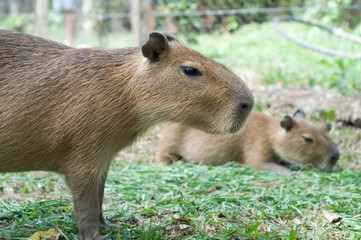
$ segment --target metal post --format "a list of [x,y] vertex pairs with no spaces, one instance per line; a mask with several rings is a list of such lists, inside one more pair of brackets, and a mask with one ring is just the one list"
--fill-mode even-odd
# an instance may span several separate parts
[[36,0],[35,3],[36,24],[36,32],[38,36],[43,37],[47,37],[48,29],[48,1],[46,0]]
[[130,0],[131,2],[131,24],[133,40],[134,45],[140,45],[146,42],[146,41],[148,37],[148,28],[150,17],[150,0]]

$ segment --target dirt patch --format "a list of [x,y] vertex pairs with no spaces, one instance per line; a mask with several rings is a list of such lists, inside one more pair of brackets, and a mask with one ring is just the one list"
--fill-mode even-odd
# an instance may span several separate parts
[[280,113],[288,113],[296,108],[301,107],[308,113],[315,115],[322,115],[322,112],[327,112],[334,111],[335,119],[336,121],[359,128],[361,128],[361,95],[357,96],[344,96],[338,93],[325,90],[319,87],[307,88],[283,88],[279,86],[275,86],[271,87],[254,89],[254,92],[257,97],[257,100],[261,102],[268,112],[279,116]]

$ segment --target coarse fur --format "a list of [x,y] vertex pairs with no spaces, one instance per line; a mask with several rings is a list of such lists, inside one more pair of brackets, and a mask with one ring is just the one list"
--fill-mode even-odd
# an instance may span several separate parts
[[[169,121],[180,122],[212,133],[226,133],[238,131],[245,121],[253,105],[253,96],[241,79],[221,65],[182,45],[172,35],[155,32],[150,34],[149,39],[142,47],[119,49],[76,49],[37,37],[0,29],[0,172],[11,172],[41,170],[58,172],[64,174],[72,194],[78,221],[79,239],[101,239],[99,232],[99,223],[105,223],[101,209],[104,191],[104,185],[110,162],[117,152],[135,141],[137,137],[150,127],[160,122]],[[200,75],[191,75],[195,68]]]
[[295,112],[294,117],[286,116],[281,120],[261,113],[252,112],[241,132],[233,134],[223,135],[209,134],[199,130],[180,124],[171,124],[166,127],[160,140],[157,155],[157,162],[164,163],[169,163],[180,160],[197,163],[203,163],[215,165],[225,164],[226,162],[233,161],[246,164],[258,169],[265,169],[277,172],[290,172],[282,163],[298,163],[304,165],[311,165],[322,170],[331,170],[336,163],[339,157],[339,152],[335,143],[328,137],[324,128],[317,126],[305,119],[305,113],[300,109]]

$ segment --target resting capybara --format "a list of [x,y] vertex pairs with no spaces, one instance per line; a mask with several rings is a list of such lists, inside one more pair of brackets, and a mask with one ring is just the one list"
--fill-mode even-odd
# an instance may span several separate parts
[[40,170],[52,171],[64,174],[72,194],[78,221],[79,239],[101,239],[99,232],[99,223],[104,223],[101,207],[103,199],[105,181],[111,159],[120,150],[129,145],[148,128],[160,122],[167,121],[179,122],[213,133],[230,133],[238,131],[246,120],[253,106],[253,97],[245,84],[237,76],[220,64],[182,45],[171,34],[154,32],[149,35],[149,40],[141,47],[118,49],[76,49],[37,37],[15,32],[0,30],[0,172],[10,172]]
[[278,172],[289,172],[290,170],[281,164],[286,163],[298,163],[304,165],[311,165],[322,170],[331,170],[339,158],[339,152],[337,147],[333,141],[326,135],[326,130],[316,126],[305,118],[305,114],[301,108],[295,112],[293,117],[285,116],[282,120],[260,113],[252,112],[245,125],[241,131],[235,134],[219,135],[209,134],[196,129],[179,124],[171,124],[166,127],[160,140],[156,162],[170,163],[174,161],[181,160],[198,163],[201,162],[209,164],[218,165],[231,161],[247,164],[257,169],[265,169]]

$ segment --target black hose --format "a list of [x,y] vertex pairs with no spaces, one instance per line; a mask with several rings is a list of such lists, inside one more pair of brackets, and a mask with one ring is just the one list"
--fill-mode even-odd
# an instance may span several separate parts
[[292,17],[278,17],[274,19],[273,24],[274,29],[282,36],[290,41],[303,47],[324,54],[339,58],[357,59],[361,59],[361,54],[350,54],[323,47],[314,45],[307,42],[299,39],[295,37],[283,30],[280,26],[280,22],[287,22],[291,21],[296,22],[309,26],[316,27],[331,34],[338,36],[356,43],[361,44],[361,37],[345,32],[343,30],[336,28],[331,28],[321,25]]

